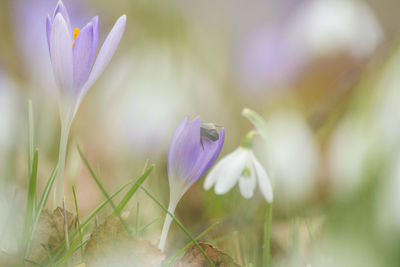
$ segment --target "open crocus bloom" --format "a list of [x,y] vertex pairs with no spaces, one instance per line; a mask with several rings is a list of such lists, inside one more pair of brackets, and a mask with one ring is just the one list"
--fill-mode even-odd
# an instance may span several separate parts
[[[223,146],[225,134],[224,128],[221,129],[218,140],[212,141],[206,138],[202,138],[200,134],[201,128],[201,124],[200,117],[197,117],[190,122],[187,116],[179,125],[176,129],[171,140],[168,155],[168,174],[170,189],[170,201],[168,209],[170,213],[174,213],[176,206],[183,195],[190,187],[190,186],[205,174],[216,160]],[[159,248],[163,250],[165,245],[166,239],[172,219],[171,216],[167,215],[165,221],[159,244]]]
[[204,188],[206,190],[210,189],[214,185],[215,185],[214,189],[216,194],[224,194],[231,190],[238,181],[240,192],[244,198],[250,198],[253,196],[257,182],[261,192],[267,202],[271,203],[273,200],[273,194],[269,178],[263,167],[257,159],[251,149],[250,149],[241,146],[226,156],[220,161],[216,165],[210,172],[205,179]]
[[69,132],[72,121],[76,113],[83,98],[89,89],[102,73],[112,57],[122,37],[126,23],[126,16],[124,15],[119,18],[104,42],[99,52],[95,63],[93,64],[97,48],[98,40],[98,18],[94,17],[91,21],[80,30],[76,28],[72,30],[69,16],[66,9],[61,1],[59,1],[51,18],[48,14],[46,21],[46,30],[48,46],[54,75],[59,91],[59,108],[61,120],[61,131],[59,155],[59,166],[57,183],[55,193],[55,205],[61,205],[65,161]]
[[119,18],[105,40],[103,45],[100,50],[95,63],[93,64],[95,58],[98,42],[98,17],[94,17],[80,30],[76,28],[72,29],[68,14],[66,9],[60,0],[55,9],[53,16],[48,15],[46,21],[46,26],[47,38],[51,61],[55,78],[60,94],[60,113],[63,120],[71,121],[77,110],[83,98],[89,89],[102,73],[112,57],[122,37],[126,23],[126,16],[124,15]]

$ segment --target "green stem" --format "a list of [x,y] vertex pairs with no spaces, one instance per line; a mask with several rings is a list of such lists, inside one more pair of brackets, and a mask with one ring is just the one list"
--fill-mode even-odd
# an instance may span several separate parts
[[270,256],[270,235],[271,231],[272,215],[272,203],[267,203],[266,215],[265,219],[264,234],[263,255],[263,267],[267,267],[269,266]]
[[253,142],[254,136],[258,134],[258,132],[253,130],[249,132],[248,132],[244,138],[242,139],[241,146],[246,148],[251,149],[253,148]]
[[242,111],[242,115],[251,121],[251,122],[256,128],[264,138],[267,138],[267,126],[265,121],[258,113],[253,110],[246,108],[245,107]]
[[59,169],[57,178],[56,187],[54,193],[54,202],[53,204],[54,208],[61,206],[62,202],[63,190],[64,172],[65,166],[65,162],[67,150],[68,139],[70,130],[71,122],[65,122],[67,123],[62,122],[60,141],[59,154],[59,158],[58,163]]

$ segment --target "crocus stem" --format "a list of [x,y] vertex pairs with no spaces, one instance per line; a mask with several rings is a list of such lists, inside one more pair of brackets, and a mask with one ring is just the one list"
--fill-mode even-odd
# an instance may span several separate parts
[[263,267],[267,267],[269,266],[270,256],[270,237],[272,218],[272,203],[267,203],[266,215],[265,219],[264,234],[263,255]]
[[[161,235],[160,240],[158,247],[161,251],[164,251],[165,246],[167,237],[171,223],[173,219],[167,212],[163,227]],[[168,211],[173,215],[177,204],[171,201],[168,208]]]
[[65,122],[62,123],[60,140],[58,165],[59,167],[57,181],[55,190],[54,195],[54,208],[55,208],[62,205],[63,191],[64,172],[65,166],[65,161],[67,150],[68,139],[70,130],[71,123],[69,122],[63,123]]

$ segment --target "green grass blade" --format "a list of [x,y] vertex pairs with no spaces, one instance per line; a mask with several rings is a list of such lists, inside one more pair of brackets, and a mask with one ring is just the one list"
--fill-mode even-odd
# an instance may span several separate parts
[[[82,244],[83,238],[82,234],[82,230],[80,222],[79,212],[77,200],[75,189],[74,185],[73,187],[72,185],[72,190],[74,198],[75,207],[77,216],[77,221],[79,236],[79,240],[80,244]],[[81,255],[83,258],[83,247],[81,247]]]
[[100,181],[97,177],[95,173],[91,167],[88,161],[80,147],[79,148],[79,144],[77,147],[80,155],[85,164],[89,171],[92,177],[95,181],[101,191],[106,198],[107,199],[109,199],[110,204],[112,207],[116,215],[117,215],[121,222],[124,227],[129,234],[132,234],[132,232],[127,225],[125,221],[120,214],[120,213],[114,203],[110,198],[104,187]]
[[264,232],[263,251],[263,265],[264,267],[268,267],[270,262],[270,236],[272,220],[272,203],[267,203],[266,215],[265,219]]
[[57,261],[54,265],[50,265],[53,266],[66,266],[66,264],[72,255],[79,249],[83,249],[83,246],[90,240],[87,240],[82,243],[78,241],[73,243],[70,249],[68,249],[61,259]]
[[236,231],[232,232],[228,234],[221,236],[208,242],[210,245],[214,245],[223,241],[227,239],[232,237],[233,236],[238,235],[238,233],[239,232]]
[[[32,174],[34,157],[35,149],[35,145],[34,138],[35,134],[34,129],[34,116],[33,111],[32,102],[30,99],[28,102],[28,160],[29,178]],[[37,212],[36,211],[36,204],[37,206],[36,199],[35,200],[33,204],[33,213]]]
[[147,190],[142,186],[140,186],[143,191],[159,206],[168,214],[171,216],[171,217],[179,227],[191,240],[197,247],[207,260],[211,266],[216,266],[206,254],[197,241],[189,232],[177,218],[170,212],[168,210],[162,203]]
[[34,220],[34,202],[36,202],[36,190],[37,178],[38,156],[38,150],[36,149],[34,153],[32,165],[32,170],[29,181],[27,200],[26,207],[24,223],[23,234],[23,238],[24,252],[27,245],[30,236],[29,234],[32,228],[32,224]]
[[137,231],[135,232],[135,236],[136,235],[141,232],[143,231],[154,223],[158,221],[159,219],[160,221],[160,217],[154,219],[153,220],[146,224],[140,227],[138,227]]
[[[36,212],[32,226],[30,234],[29,242],[33,239],[34,234],[40,217],[41,212],[45,205],[47,201],[49,196],[56,177],[57,176],[58,166],[56,166],[52,172],[50,177],[42,194],[41,199],[37,208]],[[29,249],[29,245],[28,243],[25,253],[27,253]]]
[[[106,199],[95,208],[81,223],[81,229],[84,229],[102,208],[107,205],[110,200],[112,199],[129,185],[133,182],[129,180],[129,182],[123,185],[116,191],[110,196],[110,199]],[[53,260],[58,258],[61,254],[63,251],[65,247],[65,243],[63,243],[56,251],[53,256]],[[70,234],[70,238],[73,239],[78,233],[77,229]]]
[[[169,266],[179,257],[184,254],[184,253],[193,243],[192,241],[188,243],[174,255],[170,257],[171,258],[167,260],[167,266]],[[213,224],[200,234],[196,237],[195,236],[195,240],[198,240],[205,235],[211,230],[218,224],[218,222]]]
[[28,161],[29,171],[29,175],[31,175],[33,167],[34,151],[34,118],[32,105],[32,101],[30,99],[28,102]]
[[143,173],[132,187],[128,191],[120,202],[116,209],[118,213],[122,212],[122,211],[129,201],[133,196],[136,192],[140,186],[146,179],[154,168],[154,164],[153,164]]
[[135,235],[139,234],[138,233],[139,225],[139,208],[140,206],[138,201],[137,203],[136,216],[135,221],[136,219],[135,231],[136,231]]

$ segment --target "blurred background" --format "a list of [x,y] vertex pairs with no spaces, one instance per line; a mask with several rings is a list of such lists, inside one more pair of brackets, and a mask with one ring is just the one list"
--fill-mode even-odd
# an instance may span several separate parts
[[[269,174],[274,188],[274,203],[272,233],[272,266],[400,266],[400,51],[398,19],[399,0],[288,0],[274,1],[114,0],[64,0],[74,27],[81,28],[92,16],[99,15],[100,45],[116,20],[123,12],[128,16],[126,32],[108,68],[84,99],[72,125],[66,168],[65,194],[69,211],[74,209],[71,186],[75,184],[81,217],[86,215],[104,198],[81,161],[75,145],[80,144],[110,194],[128,180],[139,176],[147,159],[157,165],[145,185],[166,205],[169,197],[166,164],[169,141],[176,126],[187,115],[200,115],[203,122],[212,122],[225,126],[226,140],[220,158],[235,149],[252,126],[240,113],[244,107],[254,109],[264,117],[268,126],[268,141],[257,140],[253,149]],[[52,170],[57,163],[60,126],[56,90],[45,37],[45,16],[54,10],[57,0],[0,0],[0,232],[0,248],[13,249],[12,233],[6,230],[9,224],[21,224],[27,186],[27,101],[32,98],[35,117],[36,141],[39,151],[39,170],[38,191],[42,191]],[[256,255],[261,246],[266,204],[260,193],[248,200],[242,198],[237,187],[222,197],[203,190],[201,179],[186,193],[177,208],[176,215],[194,233],[199,233],[215,222],[220,222],[204,239],[232,256],[236,262],[245,266],[257,264]],[[128,205],[133,213],[140,202],[140,222],[144,224],[159,216],[158,221],[147,229],[142,237],[156,244],[160,234],[165,213],[140,191]],[[173,224],[168,241],[168,251],[180,249],[187,241],[185,235]]]

